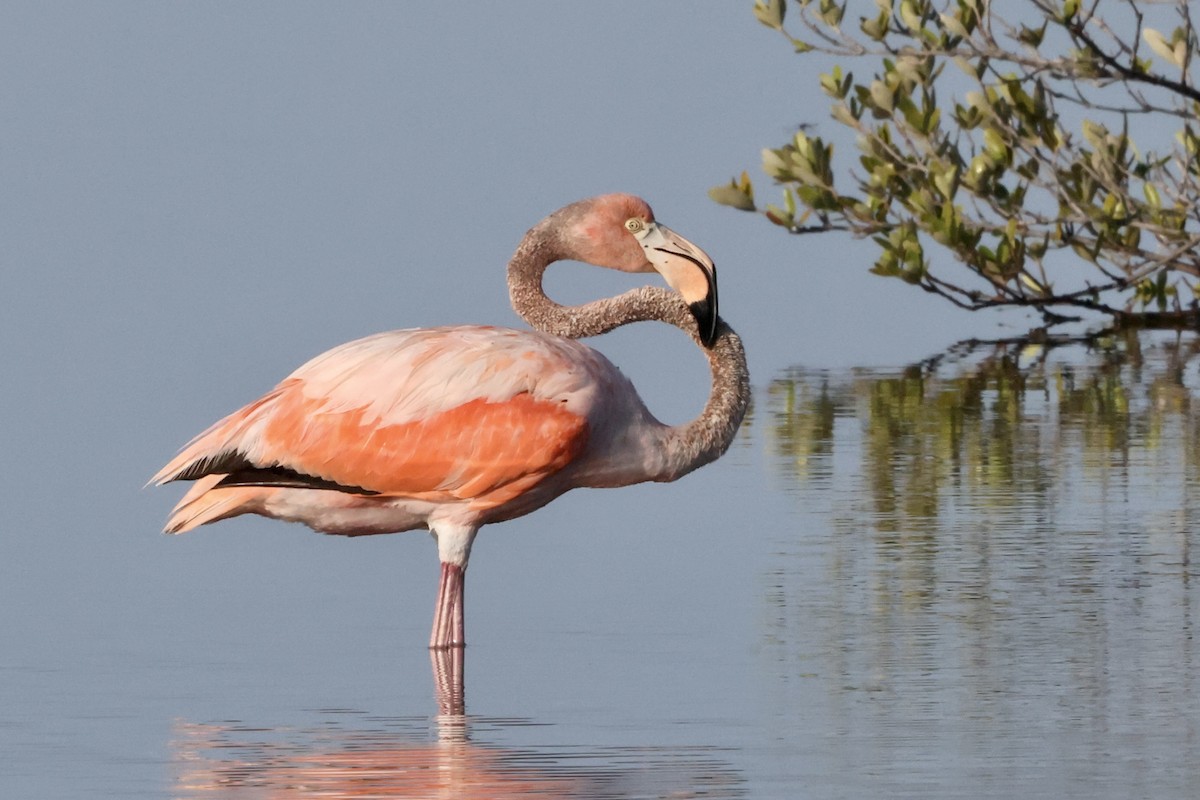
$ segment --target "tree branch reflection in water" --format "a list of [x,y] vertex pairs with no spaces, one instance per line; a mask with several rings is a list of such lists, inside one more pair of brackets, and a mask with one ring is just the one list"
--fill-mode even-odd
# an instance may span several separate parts
[[1190,557],[1200,518],[1200,429],[1191,406],[1200,385],[1200,337],[1191,333],[1133,333],[1095,342],[1056,340],[963,345],[901,370],[835,372],[792,369],[770,384],[761,418],[775,476],[794,498],[799,524],[782,534],[770,582],[768,636],[783,735],[803,735],[797,715],[829,714],[837,731],[877,731],[878,739],[830,751],[848,769],[875,767],[901,777],[921,772],[904,754],[954,753],[946,763],[974,777],[964,785],[1015,787],[1024,779],[1046,791],[1046,780],[1112,780],[1114,786],[1172,788],[1200,775],[1200,651],[1193,624],[1200,602],[1191,584],[1198,571]]
[[1021,340],[987,345],[962,344],[933,359],[896,372],[855,371],[846,378],[794,368],[769,387],[771,438],[778,469],[793,482],[830,486],[836,419],[853,419],[861,424],[866,484],[879,527],[885,530],[927,530],[937,522],[940,499],[968,490],[982,504],[997,507],[1041,506],[1060,479],[1060,467],[1078,458],[1094,480],[1109,480],[1113,469],[1127,470],[1136,459],[1145,467],[1163,461],[1195,478],[1200,467],[1196,424],[1189,414],[1192,395],[1200,383],[1200,339],[1189,334],[1161,341],[1131,333],[1091,348],[1073,340],[1037,344]]

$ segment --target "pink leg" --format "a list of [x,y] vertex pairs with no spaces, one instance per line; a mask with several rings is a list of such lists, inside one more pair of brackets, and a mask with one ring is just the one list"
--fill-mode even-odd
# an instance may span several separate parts
[[441,565],[441,574],[438,598],[429,648],[440,649],[465,646],[464,597],[465,571],[461,566],[444,562]]

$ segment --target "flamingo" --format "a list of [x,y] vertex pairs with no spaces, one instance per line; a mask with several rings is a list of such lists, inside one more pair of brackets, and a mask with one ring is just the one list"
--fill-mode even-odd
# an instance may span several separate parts
[[[390,331],[341,345],[304,364],[265,395],[213,425],[190,442],[150,480],[157,485],[179,480],[195,482],[173,510],[164,531],[175,534],[246,513],[303,523],[319,532],[351,536],[428,529],[437,542],[441,571],[430,648],[463,647],[465,574],[473,542],[481,526],[526,515],[575,487],[618,487],[646,481],[672,481],[722,456],[729,446],[749,404],[749,377],[741,340],[718,315],[715,264],[701,249],[657,221],[646,201],[624,193],[578,201],[555,212],[528,231],[507,267],[512,307],[535,331],[473,325]],[[575,339],[598,335],[634,321],[660,320],[684,330],[707,356],[713,378],[709,398],[697,419],[670,427],[654,418],[628,379],[606,357]],[[659,272],[671,289],[647,286],[578,306],[562,306],[548,298],[541,287],[544,270],[557,260],[571,260],[630,273]]]

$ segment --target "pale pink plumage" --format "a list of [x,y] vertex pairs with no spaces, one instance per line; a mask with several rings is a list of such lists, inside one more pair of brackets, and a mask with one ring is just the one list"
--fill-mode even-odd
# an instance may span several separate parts
[[[426,526],[443,516],[476,526],[530,511],[575,486],[614,486],[650,479],[659,460],[652,444],[662,426],[648,412],[628,380],[601,354],[574,341],[535,332],[485,327],[448,327],[382,333],[340,346],[303,365],[262,398],[223,419],[192,441],[151,480],[158,483],[210,470],[180,501],[166,527],[178,534],[210,522],[250,512],[304,523],[321,532],[351,535],[397,532]],[[221,464],[244,461],[262,468],[275,467],[364,492],[343,492],[276,485],[215,486],[226,473]]]
[[[715,271],[704,252],[657,222],[645,202],[627,195],[609,195],[565,207],[529,232],[509,266],[513,303],[531,324],[558,334],[474,326],[395,331],[344,344],[308,362],[259,399],[213,425],[186,446],[151,481],[196,480],[171,514],[165,530],[176,533],[247,512],[302,523],[329,534],[362,535],[428,528],[437,538],[443,573],[430,647],[463,645],[463,586],[471,545],[480,525],[526,514],[574,487],[613,487],[649,480],[671,480],[719,456],[730,442],[748,402],[748,380],[740,341],[716,316]],[[573,340],[640,319],[660,319],[682,328],[707,347],[715,388],[702,417],[686,426],[668,428],[653,418],[628,380],[601,354]],[[553,303],[541,291],[541,272],[551,261],[568,257],[624,271],[659,271],[680,294],[647,288],[571,310]]]

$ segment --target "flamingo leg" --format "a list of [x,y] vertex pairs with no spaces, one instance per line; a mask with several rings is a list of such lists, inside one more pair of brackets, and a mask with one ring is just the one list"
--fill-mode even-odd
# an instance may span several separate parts
[[465,586],[465,572],[462,566],[442,561],[438,595],[429,647],[433,649],[441,649],[465,646],[464,590]]

